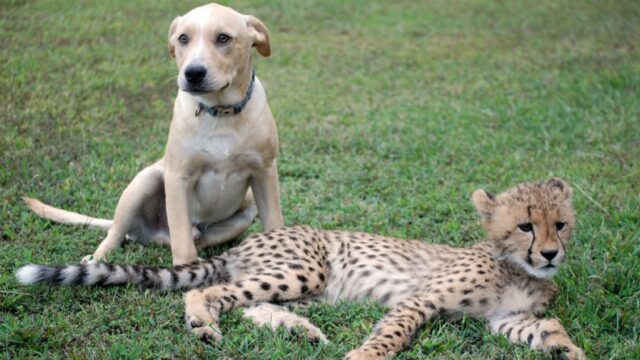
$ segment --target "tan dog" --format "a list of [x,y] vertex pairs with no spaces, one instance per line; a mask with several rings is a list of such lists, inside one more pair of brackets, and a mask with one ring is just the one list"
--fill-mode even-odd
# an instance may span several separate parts
[[174,265],[189,263],[197,259],[196,249],[224,242],[237,236],[245,230],[259,212],[265,231],[284,226],[280,207],[277,170],[275,158],[278,146],[276,127],[261,83],[255,76],[251,63],[251,51],[254,46],[262,56],[270,56],[270,37],[265,25],[255,17],[241,14],[227,7],[209,3],[173,20],[169,32],[169,52],[176,60],[179,71],[178,81],[179,91],[174,104],[172,121],[165,154],[159,161],[139,172],[121,195],[113,220],[97,219],[48,206],[34,199],[25,199],[28,206],[40,216],[62,223],[93,226],[108,229],[108,234],[94,253],[84,258],[83,262],[97,262],[126,238],[143,242],[152,242],[171,245]]

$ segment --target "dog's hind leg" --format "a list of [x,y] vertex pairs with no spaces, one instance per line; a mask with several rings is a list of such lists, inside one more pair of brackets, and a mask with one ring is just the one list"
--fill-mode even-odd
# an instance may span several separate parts
[[[145,226],[141,212],[143,207],[151,203],[163,203],[164,199],[155,199],[154,197],[162,196],[164,192],[158,190],[163,188],[164,184],[163,177],[163,169],[161,165],[157,163],[146,168],[139,172],[123,192],[119,200],[115,211],[113,223],[106,236],[92,255],[87,256],[81,261],[84,263],[90,263],[99,261],[109,252],[118,246],[124,241],[127,234],[130,234],[134,239],[142,235],[136,233]],[[145,243],[145,239],[136,239]],[[164,211],[163,206],[157,211]]]
[[196,246],[199,250],[214,245],[220,244],[235,238],[239,236],[243,232],[252,224],[258,213],[251,191],[249,190],[244,202],[243,207],[235,213],[229,218],[219,222],[208,225],[201,235],[200,240],[196,242]]

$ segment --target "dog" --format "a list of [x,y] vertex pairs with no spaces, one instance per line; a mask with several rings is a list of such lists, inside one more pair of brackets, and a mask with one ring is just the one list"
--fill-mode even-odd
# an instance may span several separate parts
[[251,57],[254,46],[260,55],[267,57],[271,55],[270,34],[265,25],[256,17],[241,14],[230,8],[208,3],[172,20],[168,36],[168,48],[179,69],[178,86],[166,149],[161,159],[138,173],[121,195],[112,220],[95,218],[52,207],[35,199],[25,198],[26,203],[38,216],[62,223],[91,226],[108,230],[107,235],[93,254],[85,257],[83,263],[97,262],[126,239],[147,243],[152,242],[171,246],[173,265],[180,265],[197,261],[197,250],[235,238],[250,226],[258,214],[266,231],[284,226],[280,205],[276,156],[278,145],[276,125],[266,99],[265,91],[252,67]]

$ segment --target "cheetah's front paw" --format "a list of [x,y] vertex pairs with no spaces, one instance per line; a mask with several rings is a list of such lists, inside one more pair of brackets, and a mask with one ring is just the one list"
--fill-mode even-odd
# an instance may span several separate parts
[[189,331],[200,339],[206,342],[219,341],[222,339],[221,333],[217,321],[217,317],[212,316],[206,305],[206,300],[201,290],[190,290],[185,295],[185,322]]
[[222,336],[219,330],[210,326],[205,326],[200,327],[191,329],[190,332],[192,334],[202,341],[206,343],[216,343],[222,341]]
[[379,352],[363,349],[357,349],[353,350],[346,354],[345,360],[374,360],[385,359],[385,356]]
[[222,337],[220,330],[212,325],[208,325],[201,321],[196,319],[186,319],[187,326],[191,334],[192,334],[202,341],[208,343],[217,342],[221,341]]
[[584,352],[582,349],[576,346],[570,346],[563,349],[564,354],[568,360],[582,360],[586,359]]

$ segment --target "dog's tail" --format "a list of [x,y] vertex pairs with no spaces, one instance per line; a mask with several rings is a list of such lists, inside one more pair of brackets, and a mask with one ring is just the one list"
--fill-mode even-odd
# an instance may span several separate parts
[[101,263],[59,266],[50,266],[30,264],[20,267],[15,274],[18,281],[25,285],[35,284],[41,282],[48,282],[52,284],[63,285],[111,286],[129,284],[135,284],[145,288],[153,288],[161,290],[184,289],[190,289],[227,281],[229,277],[226,267],[226,260],[221,257],[215,257],[206,261],[185,265],[164,268],[148,267],[137,265],[117,265],[105,263]]
[[84,226],[99,228],[107,230],[112,226],[113,222],[112,220],[106,219],[95,218],[69,211],[53,207],[43,203],[36,199],[24,197],[23,199],[27,206],[39,216],[59,223]]

